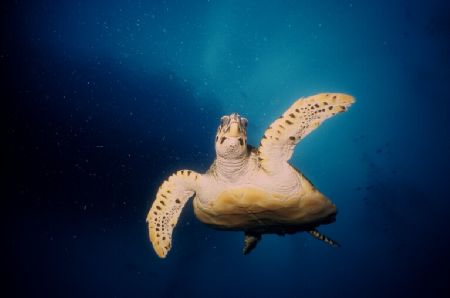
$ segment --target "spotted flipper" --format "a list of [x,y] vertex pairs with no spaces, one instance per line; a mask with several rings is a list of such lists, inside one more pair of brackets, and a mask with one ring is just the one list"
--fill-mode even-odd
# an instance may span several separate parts
[[190,170],[181,170],[172,175],[160,186],[155,199],[149,212],[146,220],[148,224],[149,234],[154,250],[160,258],[165,258],[171,247],[172,237],[172,233],[180,215],[182,209],[186,203],[194,194],[197,188],[198,180],[202,175]]
[[309,231],[307,232],[315,238],[319,240],[323,241],[333,247],[340,247],[340,244],[337,242],[333,240],[322,234],[315,229]]
[[243,254],[246,255],[250,253],[256,246],[259,240],[261,239],[261,235],[259,234],[247,233],[246,231],[245,236],[244,243]]
[[276,171],[278,166],[284,161],[288,161],[291,157],[296,144],[327,119],[338,113],[346,111],[351,104],[354,103],[354,98],[350,95],[339,93],[322,93],[305,98],[297,100],[280,118],[273,122],[265,132],[260,144],[259,151],[259,158],[263,167],[267,170],[271,170]]

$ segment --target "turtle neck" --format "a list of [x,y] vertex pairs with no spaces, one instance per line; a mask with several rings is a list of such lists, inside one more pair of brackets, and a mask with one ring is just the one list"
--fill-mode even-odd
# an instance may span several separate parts
[[245,154],[239,158],[232,158],[232,159],[219,156],[216,156],[216,162],[215,160],[216,168],[216,172],[219,177],[231,182],[237,181],[244,175],[247,173],[249,164],[249,159],[247,154]]

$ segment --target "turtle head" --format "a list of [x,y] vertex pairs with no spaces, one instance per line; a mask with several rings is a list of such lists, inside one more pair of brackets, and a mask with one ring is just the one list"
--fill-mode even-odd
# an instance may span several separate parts
[[221,117],[221,121],[216,134],[215,143],[216,154],[221,157],[229,159],[244,157],[247,152],[247,135],[246,131],[248,120],[236,113],[232,114]]

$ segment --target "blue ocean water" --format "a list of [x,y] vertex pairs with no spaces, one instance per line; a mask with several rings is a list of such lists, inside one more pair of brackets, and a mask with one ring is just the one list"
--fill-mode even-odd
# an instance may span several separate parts
[[[450,157],[449,117],[450,71],[450,6],[447,1],[306,1],[15,1],[2,4],[0,58],[2,77],[1,94],[6,122],[6,191],[3,198],[6,233],[4,244],[6,280],[12,297],[406,297],[447,297],[450,291],[449,197],[448,192]],[[172,250],[164,261],[155,254],[148,239],[145,218],[160,183],[176,169],[207,170],[214,157],[214,136],[221,116],[235,111],[249,119],[249,143],[257,145],[266,128],[297,98],[320,92],[346,92],[356,97],[356,104],[347,112],[328,120],[298,145],[292,163],[338,206],[337,221],[319,229],[343,245],[336,250],[303,233],[282,237],[268,234],[250,255],[242,256],[243,233],[214,231],[197,221],[190,204],[186,207],[175,230]]]

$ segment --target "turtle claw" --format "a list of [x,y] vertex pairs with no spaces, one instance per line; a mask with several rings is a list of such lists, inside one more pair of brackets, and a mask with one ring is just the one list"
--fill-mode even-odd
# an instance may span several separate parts
[[245,233],[244,245],[243,250],[243,254],[246,255],[250,253],[256,246],[258,241],[261,239],[261,235],[259,234],[255,234]]

